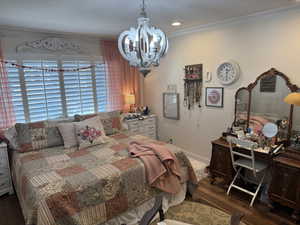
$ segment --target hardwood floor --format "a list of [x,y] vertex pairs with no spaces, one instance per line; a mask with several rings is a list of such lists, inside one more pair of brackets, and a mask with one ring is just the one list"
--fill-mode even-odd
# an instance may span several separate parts
[[222,186],[217,184],[211,185],[209,178],[204,178],[200,183],[198,187],[193,196],[193,200],[208,204],[215,207],[220,209],[228,213],[239,212],[244,213],[243,221],[250,225],[295,225],[296,223],[291,218],[291,210],[283,207],[279,210],[275,212],[271,212],[267,206],[256,201],[253,208],[249,207],[250,200],[249,196],[245,194],[238,191],[232,190],[229,197],[226,194],[226,190]]
[[5,195],[0,197],[0,225],[23,225],[25,224],[19,203],[17,198],[16,195],[8,196],[10,195]]
[[[295,225],[291,218],[288,210],[284,209],[277,212],[270,212],[266,206],[262,204],[256,202],[253,208],[249,208],[249,200],[248,196],[241,193],[237,191],[232,191],[232,194],[229,196],[226,195],[225,189],[218,185],[211,185],[208,178],[204,178],[200,183],[198,187],[193,196],[193,200],[208,204],[225,211],[226,213],[240,212],[244,214],[243,221],[250,225]],[[16,195],[8,196],[10,195],[5,195],[0,198],[0,225],[25,225],[22,213]]]

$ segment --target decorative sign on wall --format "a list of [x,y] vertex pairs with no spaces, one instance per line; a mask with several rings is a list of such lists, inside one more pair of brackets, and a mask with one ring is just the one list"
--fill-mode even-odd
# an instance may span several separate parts
[[276,90],[276,76],[266,76],[262,78],[261,77],[260,84],[260,92],[275,92]]
[[200,103],[203,80],[203,65],[201,64],[197,64],[195,65],[189,65],[185,66],[184,71],[185,71],[184,88],[184,105],[190,110],[196,104],[200,107],[201,107]]
[[48,37],[48,38],[37,40],[31,41],[27,41],[21,44],[16,47],[16,51],[17,53],[27,51],[32,51],[36,50],[41,51],[56,52],[60,51],[67,52],[69,51],[77,53],[81,53],[80,45],[72,41],[64,39],[65,38]]

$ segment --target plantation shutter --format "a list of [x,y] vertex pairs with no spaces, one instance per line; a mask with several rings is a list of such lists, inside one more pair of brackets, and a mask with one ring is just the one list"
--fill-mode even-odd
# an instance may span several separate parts
[[99,62],[95,62],[95,72],[96,88],[97,100],[98,108],[98,112],[103,112],[107,110],[107,79],[105,69],[105,64]]
[[[49,72],[33,69],[24,68],[24,78],[26,89],[27,98],[30,121],[36,121],[57,118],[63,116],[63,112],[62,108],[60,88],[59,81],[59,76],[58,72]],[[25,66],[53,68],[57,69],[57,61],[24,61],[23,64]]]
[[[92,72],[90,68],[86,70],[71,72],[64,72],[64,84],[66,100],[67,110],[68,116],[72,116],[76,114],[87,114],[95,112],[94,103],[94,94],[93,89]],[[63,61],[63,69],[70,69],[82,67],[87,67],[91,65],[91,63],[86,61]]]
[[[19,71],[17,68],[10,65],[8,66],[6,66],[6,67],[8,74],[8,79],[9,85],[11,92],[15,115],[16,117],[16,121],[20,122],[24,122],[26,121],[25,117],[24,108],[22,97],[21,83],[20,80]],[[12,63],[16,63],[16,61],[11,61]]]

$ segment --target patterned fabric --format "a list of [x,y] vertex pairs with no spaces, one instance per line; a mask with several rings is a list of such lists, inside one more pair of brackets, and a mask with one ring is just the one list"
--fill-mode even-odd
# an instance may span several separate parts
[[2,52],[1,39],[0,41],[0,130],[8,128],[15,124],[15,116],[13,106],[12,98],[8,82],[8,75],[4,64],[3,61],[4,60]]
[[17,133],[17,140],[19,147],[17,150],[21,152],[25,152],[34,151],[45,148],[50,147],[63,145],[63,140],[61,136],[57,127],[58,122],[54,121],[40,121],[42,122],[25,123],[27,124],[21,123],[17,123],[15,126]]
[[131,141],[142,141],[146,143],[155,143],[164,145],[174,152],[182,167],[183,178],[191,179],[195,179],[195,175],[189,161],[181,149],[173,145],[155,141],[146,137],[138,135],[130,136],[124,132],[112,136],[107,143],[76,151],[59,147],[44,149],[37,152],[20,153],[14,152],[12,165],[13,179],[27,225],[36,225],[38,220],[38,225],[72,225],[76,224],[87,225],[99,225],[119,215],[128,210],[133,209],[157,195],[159,191],[147,185],[144,164],[138,159],[129,157],[127,147]]
[[120,111],[113,111],[111,112],[100,112],[96,114],[79,115],[75,115],[74,117],[74,121],[77,122],[94,117],[98,115],[100,118],[104,128],[106,135],[111,135],[118,132],[122,129],[121,125],[120,116]]
[[95,117],[76,123],[75,124],[75,129],[77,140],[78,145],[79,143],[79,149],[85,148],[91,146],[101,144],[107,142],[107,137],[100,119],[97,115]]

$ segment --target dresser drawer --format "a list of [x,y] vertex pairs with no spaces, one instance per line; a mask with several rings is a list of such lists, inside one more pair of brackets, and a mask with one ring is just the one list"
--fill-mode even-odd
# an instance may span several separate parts
[[156,122],[156,118],[149,118],[143,121],[146,123],[151,124],[155,124]]

